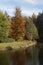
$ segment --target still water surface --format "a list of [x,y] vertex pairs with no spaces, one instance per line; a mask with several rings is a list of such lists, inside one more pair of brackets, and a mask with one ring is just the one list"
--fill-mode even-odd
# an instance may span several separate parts
[[[34,51],[35,51],[33,56],[34,58],[33,58],[29,56],[27,62],[26,62],[26,65],[39,65],[38,56],[39,55],[39,49],[36,47]],[[32,59],[30,60],[30,59]],[[35,61],[33,62],[33,61]],[[34,63],[34,62],[36,62]],[[36,64],[35,64],[36,63]]]

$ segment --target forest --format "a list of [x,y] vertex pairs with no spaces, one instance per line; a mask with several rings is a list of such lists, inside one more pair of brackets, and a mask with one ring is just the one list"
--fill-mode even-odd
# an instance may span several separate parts
[[23,16],[21,12],[21,8],[17,7],[15,8],[15,12],[14,16],[9,16],[9,15],[6,11],[4,14],[1,10],[0,13],[0,43],[6,42],[19,41],[30,40],[35,41],[33,40],[40,41],[42,42],[43,38],[43,12],[38,14],[37,16],[34,12],[32,15],[33,16]]

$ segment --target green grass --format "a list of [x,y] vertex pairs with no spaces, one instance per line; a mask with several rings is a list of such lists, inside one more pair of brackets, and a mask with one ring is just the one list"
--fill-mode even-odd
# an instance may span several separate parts
[[10,38],[4,38],[2,37],[0,38],[1,42],[6,43],[11,43],[15,41],[14,39]]
[[24,48],[37,44],[35,42],[29,41],[25,41],[17,42],[15,41],[11,43],[0,43],[0,50],[3,50],[1,49],[5,50],[5,48],[9,46],[15,49]]

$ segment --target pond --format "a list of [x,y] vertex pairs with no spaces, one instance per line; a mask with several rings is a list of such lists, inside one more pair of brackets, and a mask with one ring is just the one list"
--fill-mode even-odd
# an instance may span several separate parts
[[[27,60],[26,65],[39,65],[39,60],[38,59],[39,53],[39,49],[36,47],[33,48],[33,53],[30,55],[28,55],[28,59]],[[31,52],[32,52],[32,51],[31,50]]]
[[[27,60],[25,65],[39,65],[38,57],[39,53],[39,49],[36,47],[33,48],[33,50],[31,46],[30,48],[27,49],[29,49],[27,55]],[[9,64],[12,65],[12,63]],[[30,52],[30,53],[29,54],[29,52]]]
[[[28,56],[28,58],[26,64],[27,65],[39,65],[39,61],[41,65],[43,65],[43,44],[40,43],[38,46],[34,47],[32,56]],[[31,52],[32,52],[32,51],[31,50]]]
[[[28,52],[26,53],[27,55],[26,55],[27,56],[26,64],[25,65],[39,65],[39,60],[38,60],[39,58],[38,57],[39,57],[39,48],[37,46],[31,47],[30,48],[27,48],[27,50]],[[13,58],[16,56],[17,53],[17,58],[19,58],[20,61],[22,60],[23,63],[23,60],[25,60],[24,58],[25,53],[24,50],[21,50],[15,53]],[[2,61],[3,61],[4,58],[7,61],[8,58],[9,58],[10,55],[9,54],[10,54],[10,52],[8,51],[4,53],[4,52],[2,54],[0,54],[0,60],[2,59]],[[12,64],[12,60],[11,60],[9,65],[14,65]],[[12,57],[13,53],[12,53],[13,51],[11,52],[11,57]],[[4,63],[6,61],[2,62],[0,61],[1,63]],[[23,53],[23,57],[21,53]],[[8,55],[6,56],[6,54]],[[17,61],[18,59],[16,59]],[[25,50],[26,51],[26,50]],[[1,52],[0,53],[1,53]],[[8,54],[7,53],[8,53]],[[20,54],[19,54],[20,53]],[[21,54],[21,55],[20,54]],[[8,57],[8,58],[7,58]],[[7,59],[6,59],[7,58]],[[22,59],[21,59],[22,58]],[[15,60],[15,59],[14,59]],[[21,60],[20,59],[21,59]],[[22,60],[23,59],[23,60]],[[19,65],[19,64],[18,65]],[[21,65],[21,64],[20,65]]]
[[[25,54],[27,54],[27,58],[26,63],[25,65],[39,65],[38,57],[39,53],[39,49],[36,47],[31,47],[29,48],[25,51],[29,51]],[[9,64],[12,65],[12,63]],[[24,56],[23,55],[23,57],[24,57]]]

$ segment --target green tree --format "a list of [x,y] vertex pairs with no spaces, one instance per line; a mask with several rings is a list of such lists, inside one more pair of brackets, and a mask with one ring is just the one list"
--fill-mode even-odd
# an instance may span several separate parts
[[6,16],[9,21],[10,19],[10,17],[6,11],[5,12],[5,16]]
[[37,17],[33,12],[32,17],[33,22],[36,26]]
[[29,17],[30,18],[26,21],[25,25],[26,31],[26,35],[27,39],[31,40],[38,39],[38,32],[36,27],[33,22],[31,18]]
[[2,42],[4,38],[7,38],[9,34],[10,24],[9,20],[7,18],[3,12],[0,12],[0,42]]
[[40,40],[43,40],[43,13],[39,13],[38,17],[37,15],[37,20],[36,24],[38,31]]

